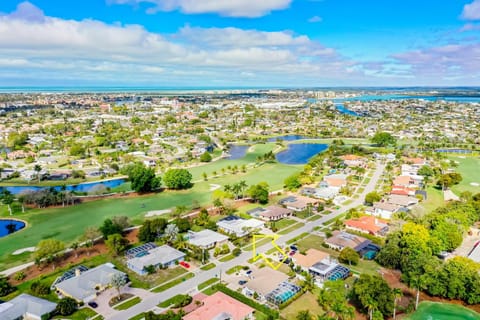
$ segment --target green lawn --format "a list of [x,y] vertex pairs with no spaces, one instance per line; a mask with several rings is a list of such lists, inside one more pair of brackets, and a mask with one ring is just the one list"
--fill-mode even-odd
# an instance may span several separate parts
[[244,266],[239,266],[241,265],[233,267],[226,271],[226,274],[230,274],[229,275],[240,271],[243,270]]
[[[133,198],[126,198],[104,199],[64,208],[42,209],[29,210],[25,213],[15,212],[15,218],[23,219],[28,223],[28,227],[21,231],[0,239],[0,270],[8,268],[31,260],[30,254],[24,254],[16,257],[10,254],[17,249],[34,246],[42,239],[53,238],[69,243],[80,237],[88,226],[98,226],[107,218],[118,215],[125,215],[137,222],[141,222],[145,213],[152,210],[170,209],[180,204],[189,206],[194,200],[198,201],[202,206],[211,203],[212,192],[210,188],[210,183],[223,185],[234,183],[241,179],[246,181],[250,185],[265,181],[269,183],[271,190],[281,189],[285,178],[290,175],[301,170],[301,166],[284,165],[277,162],[250,169],[244,174],[240,173],[233,175],[229,174],[209,181],[196,183],[192,189],[181,191],[170,191],[157,194]],[[259,153],[266,152],[272,146],[264,145],[259,145],[254,148],[259,152],[246,154],[245,161],[253,161]],[[6,206],[0,206],[0,216],[8,217]],[[193,172],[201,169],[197,167],[189,169]]]
[[145,318],[145,314],[143,313],[141,313],[137,315],[128,319],[129,320],[141,320]]
[[421,216],[428,213],[441,206],[444,204],[444,200],[443,196],[442,191],[432,186],[428,186],[426,190],[427,190],[427,199],[421,202],[419,207],[413,209],[414,213],[417,213]]
[[286,319],[287,320],[291,319],[295,319],[298,313],[303,310],[309,310],[311,315],[322,315],[324,312],[322,308],[318,305],[317,300],[315,295],[310,292],[307,292],[290,304],[282,310],[280,315],[282,319]]
[[298,223],[289,227],[278,232],[279,234],[284,235],[289,233],[295,230],[304,226],[306,224],[302,223]]
[[480,319],[480,314],[474,311],[458,305],[445,303],[441,303],[429,302],[425,301],[420,303],[417,311],[403,319],[410,320],[421,320],[425,319],[446,320],[454,319],[461,320],[476,320]]
[[230,254],[228,255],[227,255],[219,259],[219,261],[224,262],[226,262],[235,258],[235,256],[231,254]]
[[301,252],[306,251],[311,248],[317,249],[318,250],[322,250],[325,248],[320,245],[323,243],[324,239],[321,237],[317,235],[310,235],[296,242],[297,246]]
[[469,191],[473,193],[473,194],[480,193],[480,186],[472,186],[471,183],[476,183],[480,184],[480,158],[471,156],[467,156],[463,158],[451,156],[450,159],[459,163],[458,167],[455,170],[461,174],[463,179],[460,184],[456,185],[451,188],[454,193],[458,195],[465,191]]
[[177,285],[182,282],[187,280],[195,276],[193,273],[188,273],[184,276],[179,278],[172,281],[166,283],[152,290],[152,292],[159,293],[157,292],[162,292]]
[[381,267],[373,260],[368,260],[360,259],[358,265],[354,266],[350,266],[347,264],[343,264],[347,267],[354,273],[359,274],[364,274],[379,275],[378,271]]
[[[86,320],[91,318],[97,315],[97,313],[89,308],[83,308],[76,311],[76,312],[69,316],[56,316],[52,319],[59,319],[78,320]],[[103,319],[103,317],[97,317],[94,319]]]
[[280,230],[288,227],[296,223],[297,221],[292,219],[288,219],[284,218],[286,219],[281,219],[281,220],[269,223],[270,225],[274,225],[277,229],[278,230]]
[[197,287],[199,291],[200,291],[209,286],[219,281],[219,279],[217,278],[212,278],[204,282],[199,284]]
[[210,263],[201,267],[200,268],[200,269],[205,271],[208,270],[215,268],[216,265],[214,263]]
[[141,298],[139,297],[135,297],[122,303],[118,304],[113,307],[116,310],[124,310],[128,309],[133,306],[141,302]]

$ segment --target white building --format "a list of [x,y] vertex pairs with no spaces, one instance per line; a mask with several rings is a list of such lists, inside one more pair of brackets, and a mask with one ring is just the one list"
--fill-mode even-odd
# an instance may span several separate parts
[[242,237],[247,235],[256,229],[263,228],[264,226],[264,222],[256,219],[243,219],[239,217],[235,216],[230,216],[217,222],[217,227],[222,231],[228,234],[233,234],[238,237]]

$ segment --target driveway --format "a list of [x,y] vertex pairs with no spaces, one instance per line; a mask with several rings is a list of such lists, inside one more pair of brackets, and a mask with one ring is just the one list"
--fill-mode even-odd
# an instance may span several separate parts
[[[94,310],[105,318],[108,318],[118,312],[118,311],[109,306],[109,301],[113,298],[118,295],[117,289],[111,288],[103,292],[94,300],[99,306]],[[143,300],[155,295],[155,294],[147,290],[137,288],[125,287],[120,290],[122,294],[128,293],[139,297]]]

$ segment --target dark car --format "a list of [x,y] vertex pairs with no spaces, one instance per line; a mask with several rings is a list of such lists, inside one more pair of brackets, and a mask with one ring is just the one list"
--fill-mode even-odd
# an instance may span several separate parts
[[244,285],[248,282],[245,280],[241,280],[237,283],[240,285]]
[[88,305],[92,308],[97,308],[98,306],[99,305],[95,302],[94,301],[90,301],[89,303],[88,301]]

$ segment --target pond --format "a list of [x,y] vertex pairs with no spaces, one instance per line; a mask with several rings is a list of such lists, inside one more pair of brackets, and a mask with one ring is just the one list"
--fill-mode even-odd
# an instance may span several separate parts
[[277,160],[281,163],[288,164],[306,164],[310,158],[321,152],[325,151],[329,146],[326,144],[298,143],[300,144],[292,144],[288,145],[288,149],[281,152],[276,155]]
[[[95,188],[99,188],[102,186],[105,188],[113,188],[117,187],[126,182],[125,178],[114,179],[101,181],[91,182],[74,185],[67,185],[65,189],[69,191],[82,192],[88,192]],[[7,186],[5,187],[0,187],[0,192],[5,189],[9,191],[13,194],[19,194],[31,191],[38,191],[44,189],[48,189],[52,187],[36,186]],[[61,185],[53,187],[58,191],[61,191],[62,187]]]
[[0,237],[3,237],[13,233],[24,228],[25,227],[25,223],[23,221],[10,219],[0,219]]
[[225,159],[231,160],[234,160],[239,159],[244,157],[247,151],[250,146],[246,145],[229,145],[229,149],[228,152],[230,156]]
[[472,310],[466,308],[458,305],[443,303],[425,302],[421,302],[419,306],[418,310],[405,319],[412,320],[422,320],[426,319],[437,320],[448,320],[452,319],[463,320],[476,320],[480,319],[480,315]]
[[270,138],[266,141],[270,142],[283,141],[294,141],[306,139],[313,139],[313,138],[305,136],[299,135],[283,135],[285,136],[281,136]]

